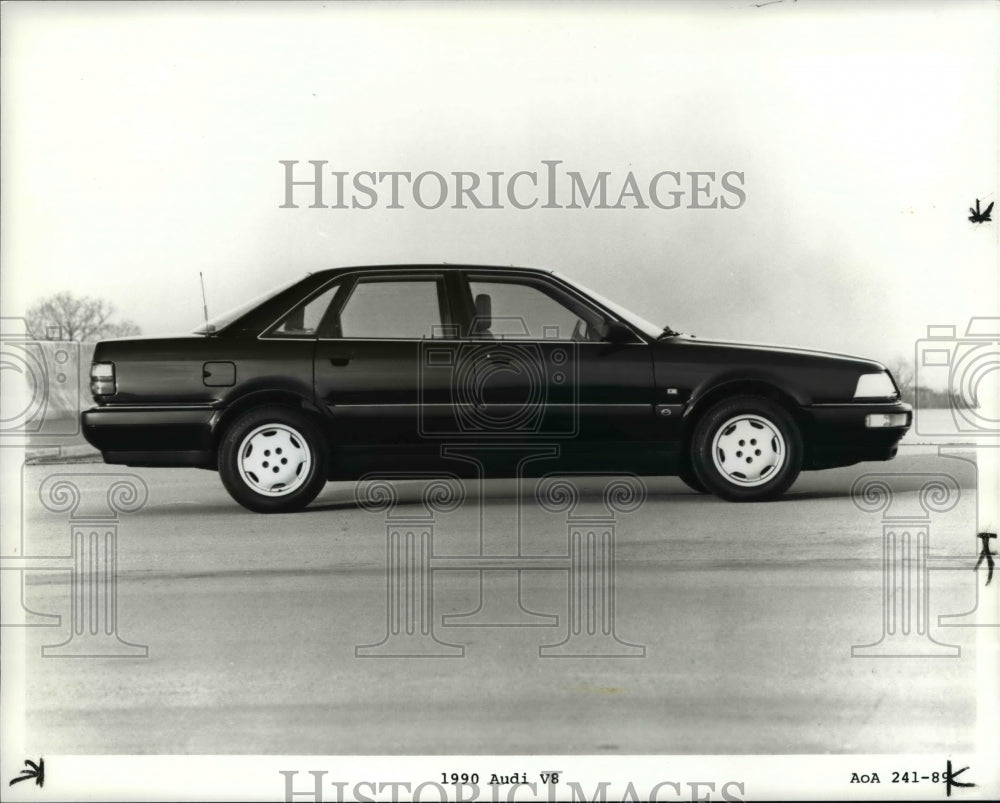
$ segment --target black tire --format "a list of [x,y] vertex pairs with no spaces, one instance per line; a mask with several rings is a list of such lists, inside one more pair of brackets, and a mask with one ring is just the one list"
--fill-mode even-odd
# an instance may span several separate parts
[[300,510],[312,502],[326,483],[328,459],[328,446],[319,429],[305,413],[290,407],[270,406],[251,410],[239,416],[227,429],[220,444],[218,458],[219,473],[226,490],[241,505],[253,511],[263,513],[290,512]]
[[686,466],[679,471],[677,476],[693,491],[700,494],[706,494],[710,492],[707,489],[701,482],[695,474],[692,468]]
[[782,405],[765,397],[741,396],[715,404],[698,422],[693,435],[691,447],[691,461],[696,477],[707,490],[728,501],[764,501],[778,498],[793,484],[801,469],[803,458],[802,438],[794,419]]

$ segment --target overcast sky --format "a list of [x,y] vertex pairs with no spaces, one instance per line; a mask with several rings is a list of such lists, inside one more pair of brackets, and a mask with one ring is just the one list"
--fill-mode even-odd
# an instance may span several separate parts
[[[3,165],[2,314],[15,316],[36,299],[61,290],[106,297],[150,334],[190,330],[202,318],[198,271],[204,272],[210,314],[219,313],[289,278],[323,267],[390,262],[476,262],[554,267],[655,321],[701,335],[818,347],[887,359],[909,354],[929,323],[964,325],[972,315],[998,315],[998,220],[977,226],[966,220],[970,204],[996,200],[998,178],[998,4],[840,4],[802,0],[756,7],[753,2],[709,5],[407,5],[7,4],[2,9]],[[739,209],[420,209],[284,209],[283,160],[326,160],[330,171],[538,171],[544,158],[589,177],[610,170],[616,192],[629,170],[647,178],[660,171],[742,171],[746,201]]]

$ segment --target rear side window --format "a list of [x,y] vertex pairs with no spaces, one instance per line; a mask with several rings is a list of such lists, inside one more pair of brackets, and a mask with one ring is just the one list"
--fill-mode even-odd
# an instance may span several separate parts
[[290,312],[269,332],[267,336],[302,337],[315,337],[319,329],[320,324],[340,284],[336,282],[319,295],[300,304]]
[[427,339],[441,336],[449,322],[444,284],[440,278],[371,279],[360,279],[340,312],[340,337],[356,339]]

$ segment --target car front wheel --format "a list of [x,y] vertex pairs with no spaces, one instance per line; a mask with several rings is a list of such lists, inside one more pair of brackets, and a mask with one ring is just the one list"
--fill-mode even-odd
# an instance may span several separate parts
[[219,471],[223,484],[232,497],[243,506],[256,512],[290,512],[302,509],[316,497],[326,482],[327,451],[324,439],[318,429],[306,415],[296,409],[276,406],[252,410],[242,415],[227,429],[219,448]]
[[728,501],[762,501],[777,498],[792,485],[801,470],[803,450],[801,436],[794,420],[784,407],[765,397],[741,396],[716,404],[698,423],[692,441],[691,459],[695,474],[707,490]]

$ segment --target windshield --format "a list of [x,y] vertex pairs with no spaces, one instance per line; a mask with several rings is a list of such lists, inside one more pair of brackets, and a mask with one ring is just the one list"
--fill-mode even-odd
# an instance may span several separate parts
[[303,277],[297,277],[278,286],[226,312],[211,318],[194,330],[192,334],[212,334],[223,329],[244,314],[297,283],[302,281]]
[[663,326],[658,326],[620,305],[608,299],[573,279],[554,271],[554,275],[592,298],[610,310],[622,319],[651,338],[658,338],[664,330]]

